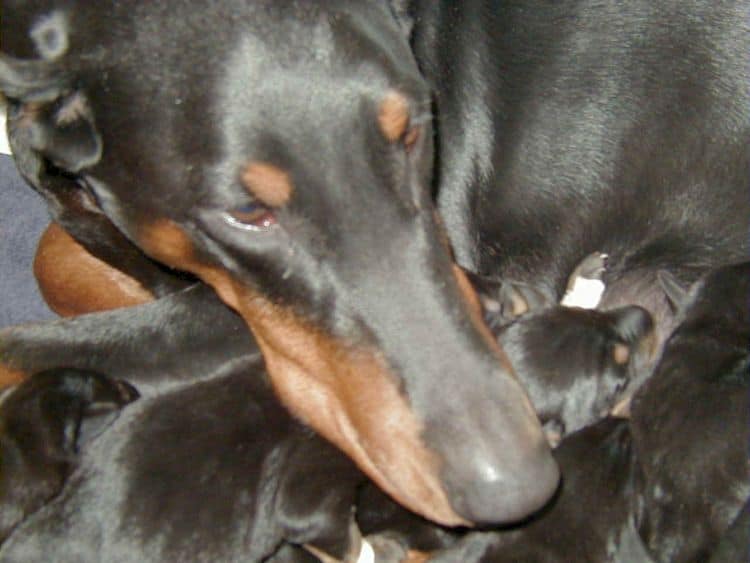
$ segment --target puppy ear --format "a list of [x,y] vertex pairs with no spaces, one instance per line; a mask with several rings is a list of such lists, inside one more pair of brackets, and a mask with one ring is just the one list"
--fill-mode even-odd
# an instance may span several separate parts
[[667,298],[670,305],[674,311],[680,308],[687,300],[690,289],[679,281],[674,274],[666,270],[660,270],[657,274],[658,281]]
[[82,423],[91,417],[101,418],[110,413],[115,413],[139,396],[132,386],[96,373],[71,369],[54,369],[35,374],[5,395],[0,406],[0,531],[0,543],[23,518],[40,508],[60,491],[77,460],[78,450],[82,443]]
[[654,326],[652,317],[648,311],[641,307],[637,306],[626,306],[609,312],[613,320],[613,327],[619,339],[626,343],[631,344],[639,341],[653,332]]
[[72,89],[72,81],[57,63],[43,60],[24,61],[0,54],[0,91],[9,100],[8,117],[8,135],[11,146],[22,168],[24,162],[28,160],[28,178],[32,182],[39,173],[39,163],[34,161],[34,155],[45,158],[64,171],[75,173],[96,163],[101,156],[102,140],[95,127],[93,114],[83,93]]
[[613,322],[612,326],[615,332],[618,341],[613,344],[612,351],[614,361],[621,366],[629,362],[634,351],[638,350],[650,356],[654,331],[654,325],[652,317],[649,312],[638,306],[629,306],[611,311],[607,314],[612,315]]

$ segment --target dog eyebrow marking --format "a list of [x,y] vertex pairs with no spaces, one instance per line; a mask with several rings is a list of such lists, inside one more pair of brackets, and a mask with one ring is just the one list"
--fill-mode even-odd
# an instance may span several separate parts
[[171,267],[185,270],[185,264],[190,264],[194,258],[194,251],[192,243],[185,232],[175,223],[168,219],[161,219],[149,225],[144,225],[139,234],[138,241],[142,248],[153,257]]
[[281,207],[289,201],[293,192],[293,185],[288,173],[281,169],[271,164],[260,162],[250,162],[242,171],[240,177],[241,182],[251,195],[270,207],[276,208]]
[[379,105],[378,118],[378,122],[382,133],[389,141],[394,142],[400,139],[405,133],[410,121],[408,102],[404,95],[394,90],[390,90],[385,96]]

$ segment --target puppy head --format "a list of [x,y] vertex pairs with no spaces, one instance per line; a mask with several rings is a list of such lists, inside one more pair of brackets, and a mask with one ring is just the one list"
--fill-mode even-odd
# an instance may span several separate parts
[[651,346],[653,327],[650,315],[643,308],[632,306],[605,312],[563,307],[544,309],[521,318],[506,327],[499,335],[499,340],[520,379],[524,384],[545,428],[553,442],[607,415],[623,395],[632,379],[636,376],[652,353]]

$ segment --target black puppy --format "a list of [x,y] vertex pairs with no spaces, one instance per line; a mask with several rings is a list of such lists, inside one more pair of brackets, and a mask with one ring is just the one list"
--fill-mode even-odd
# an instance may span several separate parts
[[429,560],[437,563],[554,563],[618,561],[624,563],[648,563],[650,559],[639,538],[636,530],[640,504],[637,490],[638,472],[627,420],[607,418],[565,438],[554,453],[563,473],[563,482],[557,496],[547,508],[522,526],[499,531],[477,532],[471,533],[451,547],[435,554]]
[[610,414],[617,405],[648,372],[653,355],[654,328],[651,316],[645,309],[637,306],[624,307],[604,312],[571,305],[580,303],[594,308],[604,289],[601,279],[605,271],[606,256],[595,252],[583,260],[569,277],[568,290],[560,304],[541,289],[515,282],[490,280],[473,274],[469,277],[477,286],[485,317],[525,388],[544,427],[548,440],[555,447],[562,437]]
[[11,390],[7,391],[0,401],[0,542],[4,541],[14,528],[51,500],[60,492],[67,477],[74,470],[79,454],[79,448],[102,431],[121,407],[138,397],[131,385],[88,371],[73,369],[56,369],[38,373]]
[[679,325],[667,341],[661,358],[653,374],[633,398],[631,420],[634,442],[643,472],[644,517],[640,525],[640,532],[657,561],[688,561],[705,560],[750,496],[750,464],[748,448],[750,441],[750,315],[748,308],[750,296],[750,263],[719,268],[698,282],[686,296],[677,315]]
[[[268,2],[48,2],[5,2],[1,33],[5,52],[0,80],[10,102],[10,139],[24,174],[51,202],[55,214],[75,207],[61,196],[82,187],[121,231],[154,259],[200,276],[241,312],[256,335],[285,404],[356,459],[375,480],[417,511],[446,523],[511,521],[538,509],[556,488],[557,474],[529,405],[506,366],[499,366],[454,277],[429,198],[433,191],[459,263],[470,270],[521,282],[541,280],[559,297],[569,273],[580,258],[595,249],[611,254],[613,283],[624,287],[623,302],[645,305],[662,327],[660,303],[653,304],[656,268],[699,271],[748,256],[748,141],[747,0],[625,3],[475,0]],[[95,220],[80,212],[65,225],[97,247]],[[357,383],[359,398],[372,392],[371,417],[350,416],[357,402],[342,391]],[[394,433],[383,423],[395,409],[411,430]]]
[[632,381],[648,367],[652,354],[653,323],[648,312],[638,306],[626,307],[606,312],[556,306],[524,315],[498,331],[497,336],[519,379],[524,385],[552,445],[556,445],[562,437],[608,415],[623,397]]
[[[206,286],[196,286],[146,305],[120,311],[89,315],[45,325],[22,327],[3,333],[0,342],[27,366],[40,365],[54,357],[74,365],[108,371],[136,383],[142,398],[123,412],[102,437],[81,453],[79,463],[57,496],[38,499],[45,505],[33,514],[25,514],[0,549],[1,561],[99,562],[104,561],[310,561],[312,552],[324,560],[351,561],[374,547],[376,561],[395,562],[408,558],[406,535],[376,537],[371,545],[362,541],[354,521],[358,487],[367,479],[345,455],[290,416],[272,392],[259,352],[245,332],[242,322]],[[35,459],[24,468],[28,476],[49,468],[46,459]],[[385,497],[380,497],[377,510],[403,511]],[[218,324],[234,329],[217,334],[212,328]],[[34,343],[24,353],[14,342]],[[0,506],[11,506],[13,498],[1,498]],[[14,403],[0,405],[2,417]],[[21,486],[15,490],[25,494],[29,487]],[[412,514],[405,521],[419,520]],[[99,333],[99,343],[91,341]]]

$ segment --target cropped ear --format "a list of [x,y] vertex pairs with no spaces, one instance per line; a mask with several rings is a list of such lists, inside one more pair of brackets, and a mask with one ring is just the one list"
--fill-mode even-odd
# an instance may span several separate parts
[[74,174],[96,163],[101,156],[102,142],[94,123],[94,118],[84,94],[72,88],[72,79],[63,72],[58,63],[40,60],[24,61],[0,54],[0,91],[9,100],[8,117],[8,137],[22,173],[33,183],[38,186],[41,163],[35,160],[35,156],[48,160],[60,169]]
[[657,274],[658,281],[662,289],[666,295],[670,305],[674,311],[678,310],[687,300],[690,289],[679,281],[674,274],[666,270],[660,270]]

